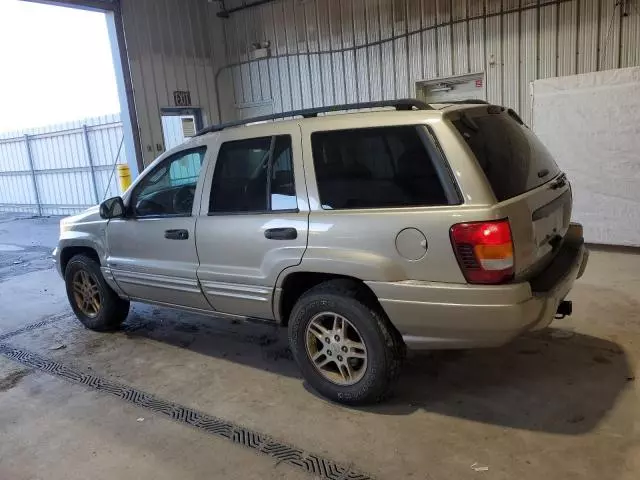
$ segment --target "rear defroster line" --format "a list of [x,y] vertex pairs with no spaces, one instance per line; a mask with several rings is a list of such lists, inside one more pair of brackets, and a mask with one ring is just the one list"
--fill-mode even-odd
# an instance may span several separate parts
[[[135,405],[165,416],[175,421],[180,422],[266,455],[281,463],[291,465],[317,477],[333,480],[371,480],[371,476],[351,469],[350,467],[280,442],[265,434],[252,431],[228,421],[206,414],[182,405],[158,398],[148,393],[129,386],[71,368],[58,362],[40,356],[32,352],[0,343],[0,354],[10,359],[33,369],[38,370],[119,398]],[[52,322],[52,319],[27,326],[13,332],[0,336],[1,340],[38,328]]]

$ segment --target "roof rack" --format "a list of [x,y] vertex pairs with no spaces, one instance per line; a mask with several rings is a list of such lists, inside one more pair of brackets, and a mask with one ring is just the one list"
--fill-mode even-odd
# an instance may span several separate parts
[[208,126],[196,133],[197,136],[220,131],[229,128],[254,123],[300,116],[304,118],[311,118],[316,117],[320,114],[334,112],[363,109],[393,107],[397,110],[402,111],[406,111],[414,109],[419,110],[434,110],[431,106],[424,102],[414,99],[401,99],[397,100],[392,100],[358,103],[346,104],[315,108],[306,109],[284,112],[256,117],[215,125]]
[[434,102],[432,103],[453,104],[473,104],[488,105],[491,103],[484,100],[476,99],[465,99],[467,100],[448,101],[438,102]]

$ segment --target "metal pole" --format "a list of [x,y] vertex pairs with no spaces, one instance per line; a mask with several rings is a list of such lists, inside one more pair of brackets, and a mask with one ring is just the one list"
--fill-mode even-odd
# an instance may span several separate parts
[[94,166],[92,156],[89,140],[88,130],[86,123],[82,127],[83,131],[85,147],[91,175],[96,204],[100,202],[100,197],[98,193],[97,185]]
[[36,202],[37,206],[38,216],[42,216],[42,209],[38,191],[36,175],[29,141],[29,135],[25,133],[24,137],[29,165],[30,170],[31,174],[34,192]]

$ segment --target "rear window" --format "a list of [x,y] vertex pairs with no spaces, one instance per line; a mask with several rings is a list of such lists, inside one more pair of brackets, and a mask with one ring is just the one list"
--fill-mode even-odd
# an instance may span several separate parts
[[452,122],[469,145],[488,180],[498,201],[503,201],[525,193],[542,185],[556,176],[559,170],[553,158],[545,147],[529,128],[519,123],[507,113],[492,114],[484,112],[479,115],[475,113],[466,113],[459,119]]
[[327,209],[382,208],[389,207],[445,205],[449,203],[436,169],[418,131],[417,126],[399,126],[317,132],[311,135],[315,171],[322,208]]

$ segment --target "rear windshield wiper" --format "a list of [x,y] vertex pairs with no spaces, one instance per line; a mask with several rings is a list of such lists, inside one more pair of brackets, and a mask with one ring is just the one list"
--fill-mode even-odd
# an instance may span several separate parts
[[523,125],[525,125],[522,119],[521,118],[513,109],[509,108],[507,111],[508,115],[515,120],[518,124]]
[[563,173],[560,177],[558,177],[555,181],[551,183],[550,188],[555,190],[556,189],[561,188],[565,186],[567,181],[566,174]]

